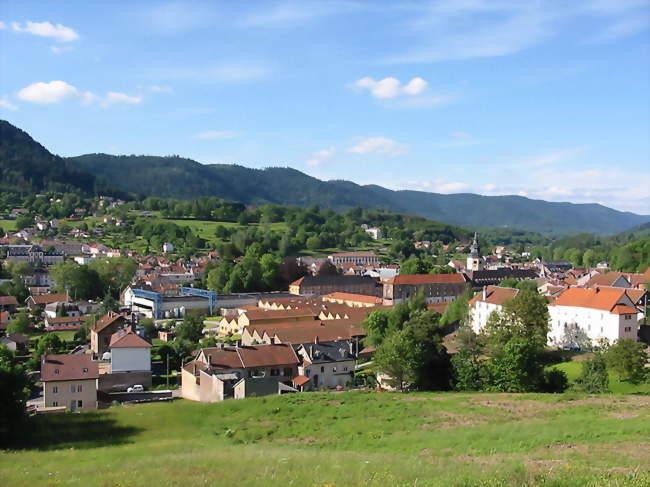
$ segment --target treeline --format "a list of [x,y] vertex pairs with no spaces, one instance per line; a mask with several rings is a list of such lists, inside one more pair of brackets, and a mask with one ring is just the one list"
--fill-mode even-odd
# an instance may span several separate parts
[[633,232],[611,237],[600,237],[590,234],[582,233],[560,239],[545,247],[536,247],[532,249],[532,255],[547,260],[567,260],[577,267],[593,267],[598,263],[604,261],[609,263],[611,269],[626,272],[644,272],[650,265],[650,236],[645,236],[642,232],[638,238]]

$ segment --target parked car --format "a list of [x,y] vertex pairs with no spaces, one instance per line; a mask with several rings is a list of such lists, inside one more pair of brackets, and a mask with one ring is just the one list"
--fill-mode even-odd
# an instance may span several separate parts
[[127,391],[129,393],[139,392],[143,392],[144,391],[144,387],[141,385],[140,385],[137,384],[133,386],[128,388]]

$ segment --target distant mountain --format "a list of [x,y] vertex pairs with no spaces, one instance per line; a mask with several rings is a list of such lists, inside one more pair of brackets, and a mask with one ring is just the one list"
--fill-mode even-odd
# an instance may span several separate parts
[[105,154],[89,154],[68,159],[81,169],[112,180],[120,189],[148,196],[168,197],[184,199],[206,196],[217,196],[250,204],[274,203],[279,204],[316,205],[337,210],[344,210],[355,206],[387,209],[398,212],[417,215],[451,224],[478,227],[503,227],[561,235],[580,232],[589,232],[599,234],[614,234],[650,221],[650,217],[614,210],[598,204],[578,204],[549,202],[517,196],[485,196],[473,194],[440,194],[416,191],[394,191],[375,185],[363,186],[343,180],[322,181],[290,168],[252,169],[237,165],[204,165],[192,160],[178,157],[132,156],[113,156]]
[[95,175],[80,169],[61,157],[52,154],[40,144],[32,139],[28,134],[4,120],[0,120],[0,191],[11,191],[27,194],[48,190],[67,192],[78,192],[88,194],[100,193],[109,195],[114,193],[106,182],[100,179]]

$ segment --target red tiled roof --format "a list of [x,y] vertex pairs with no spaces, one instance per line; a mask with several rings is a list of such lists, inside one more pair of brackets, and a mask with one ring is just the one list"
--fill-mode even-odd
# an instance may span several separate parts
[[469,302],[470,306],[478,302],[484,302],[497,305],[501,305],[507,301],[514,298],[519,294],[519,290],[515,289],[496,286],[487,286],[485,292],[487,298],[483,299],[483,292],[481,291],[474,296]]
[[109,348],[150,348],[152,345],[147,341],[135,333],[131,331],[127,332],[120,332],[114,333],[111,337]]
[[121,318],[126,320],[126,315],[112,312],[109,312],[98,320],[92,327],[92,331],[99,332],[109,326],[117,320]]
[[80,323],[85,322],[86,316],[76,316],[72,317],[56,317],[52,318],[48,317],[47,319],[47,323],[53,325],[57,325],[63,323]]
[[98,363],[92,360],[91,356],[86,354],[64,354],[62,355],[44,355],[42,359],[41,374],[41,378],[42,382],[53,381],[79,380],[86,379],[97,379],[99,375]]
[[307,377],[303,375],[300,375],[292,379],[293,384],[298,386],[302,386],[310,381],[311,380]]
[[622,304],[616,304],[611,311],[614,314],[635,314],[639,312],[639,310],[630,306]]
[[9,306],[14,305],[12,306],[17,306],[18,302],[14,296],[0,296],[0,306]]
[[613,312],[614,307],[619,304],[625,304],[624,300],[627,295],[625,288],[607,287],[598,287],[590,289],[578,288],[570,288],[566,290],[552,303],[548,306],[565,306],[580,307],[604,310],[604,311]]
[[455,273],[457,274],[401,274],[387,281],[389,284],[402,285],[408,285],[454,283],[465,283],[466,281],[464,274]]
[[292,346],[284,344],[274,344],[272,345],[262,345],[239,347],[238,352],[244,367],[263,367],[275,365],[294,365],[300,362]]
[[69,302],[69,298],[67,294],[63,293],[59,293],[57,294],[44,294],[40,295],[30,296],[33,300],[36,305],[42,305],[49,304],[57,302]]

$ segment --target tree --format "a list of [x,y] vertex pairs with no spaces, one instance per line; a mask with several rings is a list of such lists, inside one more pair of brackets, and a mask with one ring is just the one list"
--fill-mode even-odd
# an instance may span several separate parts
[[20,230],[30,227],[34,224],[34,217],[28,214],[22,214],[24,215],[19,215],[16,219],[15,224],[17,229]]
[[523,337],[514,337],[507,341],[498,355],[488,362],[487,369],[489,380],[489,390],[497,392],[506,392],[517,393],[538,391],[543,383],[543,366],[538,349],[533,341],[527,340]]
[[154,320],[150,318],[145,318],[141,320],[140,320],[139,324],[143,327],[145,332],[148,337],[153,337],[157,336],[156,333],[156,328]]
[[3,345],[0,345],[0,391],[3,391],[0,395],[0,447],[5,448],[9,446],[24,433],[23,426],[26,420],[25,409],[27,400],[29,396],[29,380],[25,370],[17,361],[14,354]]
[[66,344],[56,333],[48,333],[48,334],[41,336],[38,342],[29,364],[32,370],[39,370],[40,368],[41,357],[46,354],[58,354],[66,352]]
[[280,265],[280,260],[272,254],[267,253],[262,256],[260,260],[260,263],[262,275],[262,281],[263,285],[266,290],[280,290],[280,275],[279,271]]
[[408,259],[402,262],[400,266],[400,274],[424,274],[428,273],[430,269],[423,260],[415,256],[413,256]]
[[581,374],[577,379],[576,382],[580,389],[589,394],[600,394],[609,392],[609,377],[607,369],[605,357],[601,352],[596,352],[591,360],[583,362]]
[[462,391],[478,391],[482,390],[484,386],[483,381],[482,364],[478,356],[472,353],[467,349],[462,349],[451,358],[451,362],[453,370],[453,386],[455,390]]
[[176,330],[178,339],[186,340],[192,343],[198,343],[203,336],[203,322],[199,317],[193,314],[187,314]]
[[414,350],[413,362],[415,370],[414,384],[420,389],[429,390],[449,390],[451,378],[451,361],[443,342],[444,332],[444,325],[440,322],[441,315],[433,311],[423,311],[412,308],[412,316],[404,326],[404,331],[411,342]]
[[338,271],[337,267],[331,262],[328,260],[324,260],[319,266],[316,275],[320,276],[331,275],[337,275]]
[[8,324],[6,332],[9,334],[19,333],[24,334],[29,331],[30,321],[29,317],[27,313],[23,311],[17,314],[15,318]]
[[407,331],[403,330],[394,333],[385,339],[381,346],[375,351],[374,360],[378,369],[389,377],[388,382],[391,386],[399,388],[401,392],[416,379],[416,357],[420,352],[418,344],[413,344],[407,335]]
[[379,309],[371,312],[363,322],[363,327],[366,332],[368,343],[374,346],[380,346],[384,339],[388,328],[388,310]]
[[638,342],[631,339],[619,339],[615,344],[609,347],[605,354],[605,359],[607,364],[614,372],[618,374],[619,380],[636,384],[644,381],[647,375],[645,366],[648,360],[645,350],[646,346],[644,343]]

